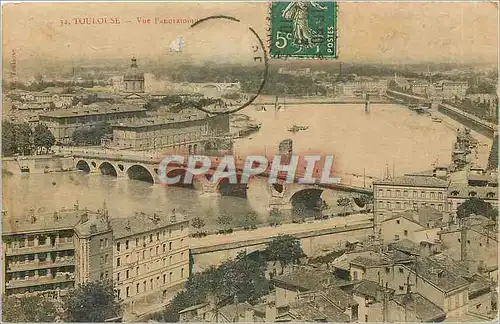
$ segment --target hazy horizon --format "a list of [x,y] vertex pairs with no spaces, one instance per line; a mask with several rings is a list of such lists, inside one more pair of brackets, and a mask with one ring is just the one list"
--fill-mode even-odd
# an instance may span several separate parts
[[[253,64],[252,46],[258,42],[247,28],[252,26],[267,46],[267,18],[269,9],[267,3],[209,3],[170,3],[12,3],[3,5],[3,58],[4,70],[9,69],[12,58],[12,49],[16,50],[17,69],[21,74],[23,69],[41,68],[61,62],[89,63],[96,60],[123,61],[122,65],[128,65],[131,57],[136,56],[140,62],[153,61],[162,66],[207,62],[216,59],[225,64]],[[412,2],[390,3],[366,3],[340,2],[338,13],[338,59],[333,62],[360,64],[437,64],[441,63],[476,64],[498,66],[498,8],[487,2],[453,3],[432,3]],[[121,25],[61,25],[61,20],[70,20],[75,17],[120,17]],[[137,17],[155,19],[153,17],[186,19],[187,23],[171,24],[138,24]],[[213,20],[189,29],[191,22],[211,15],[226,15],[238,18],[241,22]],[[183,53],[171,52],[170,45],[179,37],[184,37],[185,47]],[[311,67],[318,62],[314,60],[309,60]],[[287,64],[294,65],[293,60],[286,60]],[[282,61],[270,59],[270,64]]]

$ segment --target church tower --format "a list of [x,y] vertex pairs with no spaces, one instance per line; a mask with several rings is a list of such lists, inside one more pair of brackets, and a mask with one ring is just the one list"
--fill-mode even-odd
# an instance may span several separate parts
[[137,61],[134,56],[131,61],[132,61],[131,65],[123,77],[124,87],[123,91],[127,93],[144,93],[145,89],[144,84],[145,83],[144,74],[139,70],[137,65]]

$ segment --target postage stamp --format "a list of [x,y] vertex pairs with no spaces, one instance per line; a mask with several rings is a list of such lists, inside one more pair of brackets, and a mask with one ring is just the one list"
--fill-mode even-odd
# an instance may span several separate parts
[[337,58],[337,6],[336,2],[325,2],[305,1],[301,1],[285,2],[274,2],[271,4],[270,17],[270,56],[274,58],[284,57],[307,58]]

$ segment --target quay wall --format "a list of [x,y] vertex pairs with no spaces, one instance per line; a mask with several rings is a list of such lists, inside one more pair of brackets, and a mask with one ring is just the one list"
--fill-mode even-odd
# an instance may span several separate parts
[[448,106],[443,104],[438,104],[438,111],[457,121],[467,127],[491,139],[495,138],[495,130],[491,128],[478,123],[448,108]]
[[57,172],[70,171],[74,170],[74,166],[73,157],[62,157],[42,155],[40,156],[23,156],[3,158],[2,161],[2,171],[13,174],[19,174],[23,173],[22,170],[28,168],[30,171],[25,173],[44,173]]
[[[303,251],[309,257],[313,256],[327,249],[343,247],[348,240],[356,240],[363,241],[373,234],[373,222],[368,222],[360,224],[334,227],[317,230],[306,230],[292,235],[300,239]],[[218,266],[224,262],[237,256],[237,254],[243,251],[250,253],[257,251],[263,251],[269,242],[277,236],[271,236],[267,238],[251,240],[245,240],[222,244],[215,244],[211,246],[190,249],[192,266],[191,267],[193,273],[201,272],[212,266]]]

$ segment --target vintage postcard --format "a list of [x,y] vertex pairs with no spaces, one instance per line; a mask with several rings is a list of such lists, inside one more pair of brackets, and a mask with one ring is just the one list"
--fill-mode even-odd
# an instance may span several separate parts
[[498,2],[348,2],[299,0],[284,2],[146,2],[2,3],[2,321],[14,322],[498,322]]

